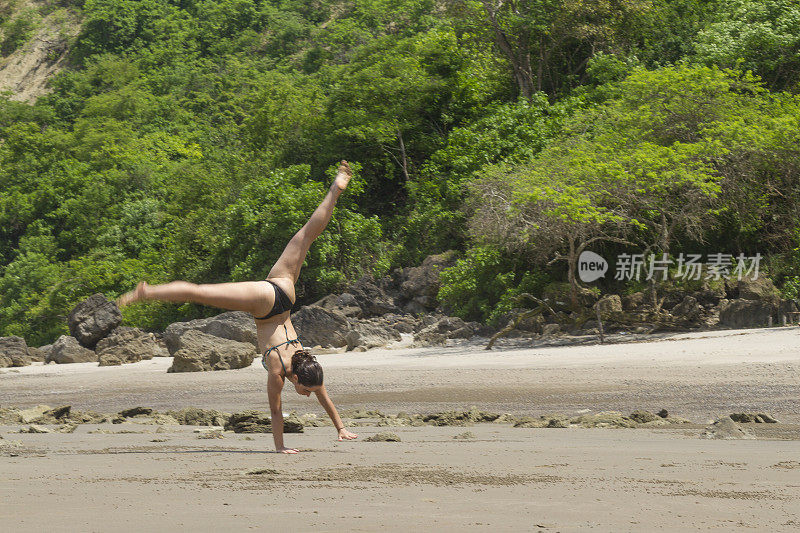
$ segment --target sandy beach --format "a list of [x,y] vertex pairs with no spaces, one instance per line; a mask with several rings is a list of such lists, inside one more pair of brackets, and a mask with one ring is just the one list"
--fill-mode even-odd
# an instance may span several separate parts
[[[639,531],[731,530],[796,531],[800,523],[800,328],[776,328],[669,335],[645,343],[526,348],[519,340],[486,352],[479,343],[441,348],[383,350],[318,356],[326,371],[326,385],[340,411],[360,409],[422,414],[471,408],[520,416],[666,410],[691,422],[662,428],[524,428],[496,422],[460,427],[378,427],[363,419],[345,420],[360,436],[356,442],[335,442],[332,427],[307,427],[304,433],[286,435],[287,444],[303,449],[297,457],[274,454],[271,435],[223,433],[222,438],[203,439],[205,428],[135,424],[81,424],[73,433],[21,434],[21,425],[1,426],[0,529],[10,531],[115,531],[197,529],[324,531],[426,530]],[[0,407],[46,405],[110,413],[138,405],[161,411],[191,406],[233,412],[256,409],[268,412],[265,373],[257,361],[250,368],[219,372],[167,374],[168,357],[117,367],[99,367],[94,363],[35,366],[0,371]],[[735,412],[770,413],[779,424],[743,424],[754,440],[708,440],[699,438],[710,421]],[[284,410],[325,415],[315,400],[284,391]],[[402,442],[367,442],[365,438],[390,429]]]

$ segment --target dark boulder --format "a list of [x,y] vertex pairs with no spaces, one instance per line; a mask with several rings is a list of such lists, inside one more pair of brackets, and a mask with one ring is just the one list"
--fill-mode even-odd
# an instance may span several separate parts
[[766,326],[774,310],[773,305],[757,300],[736,299],[734,300],[722,300],[719,312],[719,321],[720,325],[732,328],[740,328],[759,327]]
[[337,311],[311,305],[302,307],[299,311],[292,316],[292,321],[303,345],[311,347],[317,345],[324,347],[342,347],[348,345],[347,335],[351,329],[347,318]]
[[326,296],[313,304],[312,305],[323,309],[335,311],[349,318],[362,318],[363,312],[354,295],[348,293],[344,293],[339,295],[333,294]]
[[70,333],[83,346],[87,348],[93,348],[99,340],[106,336],[122,323],[122,315],[116,303],[107,300],[103,294],[98,293],[91,296],[76,306],[70,313],[68,317],[68,325]]
[[416,313],[435,309],[438,304],[437,296],[440,285],[439,277],[442,270],[455,264],[456,254],[453,250],[441,254],[428,256],[419,267],[409,267],[402,270],[402,281],[400,285],[400,290],[405,302],[404,308],[407,312]]
[[[232,431],[236,433],[271,433],[271,420],[269,416],[264,413],[257,411],[251,410],[246,412],[232,414],[225,426],[225,430]],[[294,416],[284,417],[283,433],[303,433],[303,426],[298,417]]]
[[676,317],[691,322],[699,320],[701,313],[701,309],[697,299],[692,296],[685,296],[681,302],[672,308],[671,314]]
[[29,353],[29,349],[26,342],[23,338],[16,336],[0,337],[0,367],[19,367],[26,366],[31,364],[31,359]]
[[395,304],[394,299],[376,284],[372,278],[364,276],[349,288],[347,292],[351,294],[363,313],[363,316],[369,318],[383,315],[389,313],[396,313],[400,312],[400,308]]

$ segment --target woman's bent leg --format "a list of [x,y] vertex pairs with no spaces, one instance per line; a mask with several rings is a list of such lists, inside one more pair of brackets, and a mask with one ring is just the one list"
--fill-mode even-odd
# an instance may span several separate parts
[[134,292],[136,296],[122,303],[126,304],[138,300],[156,300],[180,303],[187,302],[192,302],[228,310],[244,311],[259,316],[267,314],[274,303],[274,290],[266,283],[262,281],[257,281],[211,284],[196,284],[184,281],[175,281],[164,284],[154,285],[141,284]]

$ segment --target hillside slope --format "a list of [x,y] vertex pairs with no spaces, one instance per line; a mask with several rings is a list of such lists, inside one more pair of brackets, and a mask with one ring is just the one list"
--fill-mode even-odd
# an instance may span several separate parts
[[[12,9],[12,15],[8,18],[9,24],[23,18],[30,27],[24,42],[8,55],[0,58],[0,92],[10,92],[10,99],[32,103],[40,96],[48,92],[48,80],[65,67],[70,43],[80,30],[79,18],[74,12],[64,8],[58,8],[56,2],[48,0],[21,0]],[[8,22],[2,36],[5,42],[9,30]]]

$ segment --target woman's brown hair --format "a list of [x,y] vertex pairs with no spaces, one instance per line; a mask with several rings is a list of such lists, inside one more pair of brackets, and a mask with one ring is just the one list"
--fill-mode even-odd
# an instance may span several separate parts
[[308,350],[297,350],[292,357],[292,371],[298,378],[298,383],[308,387],[320,386],[323,382],[323,371],[321,366],[317,361],[315,357],[311,355]]

